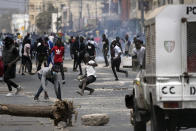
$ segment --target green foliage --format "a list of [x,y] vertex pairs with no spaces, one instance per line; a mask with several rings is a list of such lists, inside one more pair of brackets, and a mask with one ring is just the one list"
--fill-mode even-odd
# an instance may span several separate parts
[[36,25],[40,32],[46,32],[51,28],[52,18],[52,14],[50,12],[46,11],[39,13],[37,17],[36,18]]
[[39,32],[47,32],[50,28],[51,30],[52,18],[52,13],[57,13],[57,7],[56,9],[53,5],[53,3],[49,2],[47,4],[47,11],[44,11],[38,14],[38,16],[36,18],[36,25],[39,30]]
[[48,5],[47,10],[48,12],[57,13],[57,8],[54,7],[52,3],[49,2]]

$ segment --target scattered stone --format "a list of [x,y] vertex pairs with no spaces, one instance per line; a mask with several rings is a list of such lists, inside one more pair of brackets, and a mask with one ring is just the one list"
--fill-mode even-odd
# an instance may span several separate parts
[[91,126],[102,126],[106,125],[109,121],[109,116],[106,114],[88,114],[90,115],[85,115],[81,117],[82,125]]

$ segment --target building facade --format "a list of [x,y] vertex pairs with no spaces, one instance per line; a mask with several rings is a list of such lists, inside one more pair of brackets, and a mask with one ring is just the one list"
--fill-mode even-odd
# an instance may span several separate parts
[[29,25],[30,25],[29,29],[30,28],[29,30],[32,32],[37,32],[36,21],[36,19],[37,15],[43,11],[44,11],[46,3],[51,2],[53,1],[51,0],[29,0],[28,10],[29,12],[29,22],[30,20]]
[[52,3],[52,4],[57,10],[57,16],[59,19],[57,26],[57,28],[70,27],[74,29],[74,30],[78,30],[88,25],[88,21],[92,21],[93,19],[100,20],[101,20],[102,16],[102,1],[104,0],[29,0],[29,7],[30,27],[30,31],[37,31],[36,24],[36,16],[40,13],[45,10],[47,10],[48,6],[47,8],[48,3]]
[[[143,0],[143,4],[144,20],[148,17],[148,15],[152,12],[157,8],[165,5],[172,4],[196,4],[196,0]],[[129,20],[130,18],[133,22],[134,20],[135,26],[141,25],[139,26],[142,27],[142,21],[141,23],[142,15],[142,8],[141,3],[142,5],[142,0],[130,0],[130,9]],[[139,31],[138,28],[136,32]],[[138,22],[139,19],[139,24]],[[141,28],[140,31],[142,30]]]
[[12,33],[16,33],[17,32],[21,34],[23,37],[28,29],[29,25],[29,15],[27,14],[12,14],[12,18],[11,25]]

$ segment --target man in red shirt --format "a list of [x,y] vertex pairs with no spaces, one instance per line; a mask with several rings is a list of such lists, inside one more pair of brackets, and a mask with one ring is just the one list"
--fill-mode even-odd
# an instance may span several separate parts
[[59,38],[56,43],[56,45],[52,48],[51,52],[55,51],[54,52],[55,56],[54,54],[54,65],[56,65],[60,67],[60,68],[62,79],[63,80],[62,83],[65,84],[64,72],[63,67],[63,61],[64,51],[64,47],[62,43],[60,38]]

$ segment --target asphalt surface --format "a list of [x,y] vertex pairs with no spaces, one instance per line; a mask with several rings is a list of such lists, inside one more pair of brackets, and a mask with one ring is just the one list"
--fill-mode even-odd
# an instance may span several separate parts
[[[73,123],[73,127],[65,127],[65,123],[60,123],[58,127],[53,127],[53,121],[47,118],[18,117],[6,115],[0,115],[0,131],[33,131],[37,130],[48,131],[60,130],[81,131],[101,131],[99,130],[108,131],[120,131],[118,130],[126,131],[130,131],[132,127],[129,122],[129,116],[130,118],[129,110],[125,108],[124,101],[124,97],[130,90],[132,81],[136,73],[132,72],[130,68],[124,69],[129,71],[129,76],[127,79],[124,74],[118,73],[119,81],[114,81],[114,77],[110,67],[105,68],[103,62],[98,62],[98,67],[96,68],[97,74],[97,78],[96,82],[88,86],[95,89],[95,91],[92,95],[88,95],[88,92],[85,92],[84,96],[80,96],[75,92],[79,90],[78,86],[79,82],[77,79],[79,72],[72,72],[72,60],[64,60],[64,66],[68,67],[68,72],[65,73],[66,84],[61,87],[63,99],[72,100],[77,108],[76,109],[78,112],[78,119],[76,123]],[[52,105],[56,99],[52,84],[48,84],[48,91],[50,99],[46,101],[43,97],[43,93],[40,97],[39,101],[34,101],[33,97],[40,85],[40,82],[36,75],[30,75],[26,73],[24,76],[20,75],[17,69],[17,75],[14,81],[22,86],[24,90],[17,96],[5,97],[8,92],[7,86],[2,82],[0,82],[0,96],[1,104],[7,104],[30,105]],[[81,115],[92,114],[95,113],[105,113],[109,115],[110,119],[109,123],[104,126],[92,127],[88,127],[81,125],[81,119],[80,121]]]
[[[34,131],[38,130],[45,131],[133,131],[133,127],[130,123],[130,111],[125,107],[124,96],[129,93],[132,88],[132,82],[136,75],[136,72],[133,72],[131,68],[124,68],[130,73],[127,79],[124,74],[118,73],[119,81],[115,81],[112,71],[110,67],[102,67],[104,66],[103,62],[98,62],[98,67],[96,68],[97,74],[97,81],[87,87],[95,88],[95,92],[91,95],[88,95],[88,92],[85,92],[84,96],[81,96],[75,92],[79,90],[78,86],[79,82],[76,78],[80,72],[72,72],[72,60],[65,60],[64,65],[69,69],[65,74],[66,84],[61,86],[62,94],[62,98],[64,99],[73,101],[77,111],[78,111],[78,119],[76,123],[73,123],[73,127],[66,127],[64,122],[60,123],[57,127],[53,126],[53,121],[48,118],[19,117],[12,116],[6,115],[0,115],[0,131]],[[7,86],[2,82],[0,82],[0,104],[7,104],[30,105],[53,105],[56,99],[52,84],[48,85],[49,100],[44,100],[42,93],[39,100],[34,102],[33,97],[40,85],[40,82],[36,74],[32,75],[26,74],[25,76],[19,75],[17,69],[17,75],[14,81],[22,86],[24,90],[17,96],[5,97],[8,92]],[[93,114],[96,113],[105,113],[109,115],[110,119],[109,123],[104,126],[87,126],[81,125],[81,116],[88,114]],[[187,131],[194,131],[191,129]],[[149,131],[149,125],[147,130]]]

